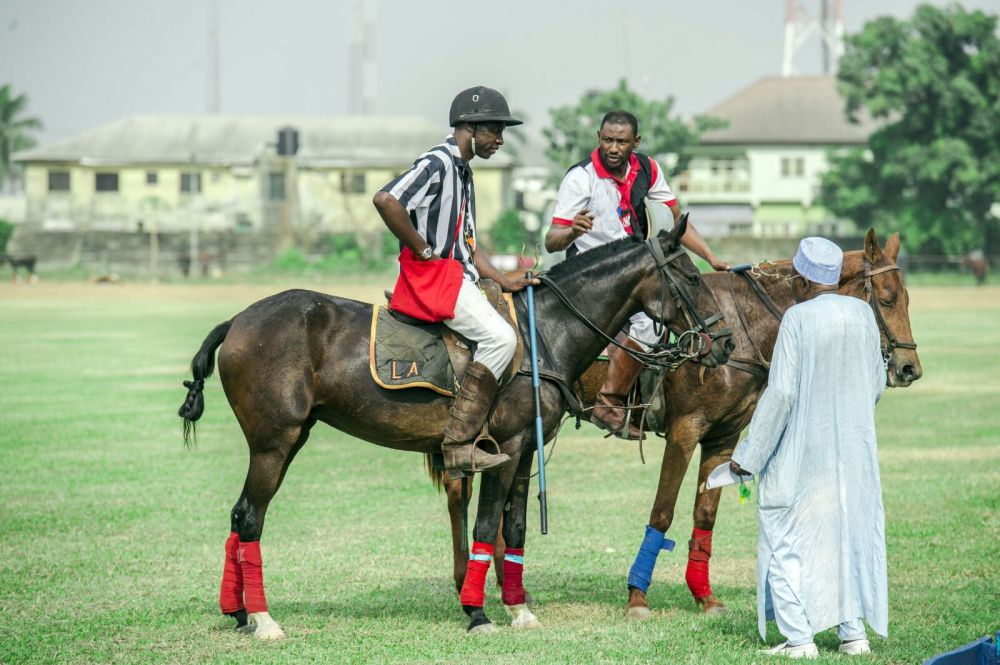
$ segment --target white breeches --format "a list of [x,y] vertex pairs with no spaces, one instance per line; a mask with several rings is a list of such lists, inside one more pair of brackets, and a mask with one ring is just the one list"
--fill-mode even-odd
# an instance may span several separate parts
[[455,307],[455,317],[442,322],[453,330],[478,344],[472,361],[478,361],[491,370],[498,379],[513,357],[516,349],[517,339],[515,331],[490,305],[478,286],[470,281],[464,280],[460,289]]

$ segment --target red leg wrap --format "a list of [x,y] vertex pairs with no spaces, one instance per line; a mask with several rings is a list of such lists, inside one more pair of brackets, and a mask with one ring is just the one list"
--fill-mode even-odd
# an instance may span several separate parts
[[222,614],[229,614],[244,609],[243,596],[243,580],[241,568],[238,558],[239,538],[237,532],[231,532],[225,546],[225,556],[224,572],[221,584],[219,604]]
[[248,613],[267,612],[267,603],[264,590],[261,553],[259,541],[245,542],[240,541],[239,545],[238,556],[243,575],[245,606]]
[[516,605],[525,603],[525,592],[522,579],[523,571],[523,549],[506,548],[503,566],[504,576],[502,590],[502,598],[505,605]]
[[486,576],[491,563],[494,550],[494,545],[476,541],[473,542],[465,578],[460,596],[460,601],[463,606],[483,607]]
[[692,538],[689,542],[689,548],[688,563],[686,571],[686,581],[691,592],[695,598],[703,598],[712,594],[709,578],[709,560],[711,556],[712,544],[712,531],[693,528]]

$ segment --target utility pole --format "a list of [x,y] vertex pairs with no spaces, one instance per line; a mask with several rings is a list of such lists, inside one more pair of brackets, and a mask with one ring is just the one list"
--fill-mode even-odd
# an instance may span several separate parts
[[375,0],[354,0],[352,28],[349,49],[349,75],[348,112],[353,115],[372,115],[375,111],[375,98],[377,78],[375,18],[376,8]]
[[209,25],[207,51],[207,109],[209,113],[217,115],[220,111],[220,60],[219,37],[219,9],[218,0],[210,0],[209,7]]

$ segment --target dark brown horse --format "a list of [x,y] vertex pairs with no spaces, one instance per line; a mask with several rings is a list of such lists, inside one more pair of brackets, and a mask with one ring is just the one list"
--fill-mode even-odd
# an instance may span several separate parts
[[[694,511],[694,532],[689,544],[689,558],[686,579],[699,609],[712,614],[725,608],[711,590],[708,571],[712,533],[722,489],[704,490],[708,472],[729,459],[743,429],[749,424],[757,401],[766,384],[769,362],[783,312],[795,302],[786,278],[792,273],[790,260],[757,264],[752,271],[753,281],[730,272],[704,275],[727,319],[733,325],[736,348],[727,365],[709,370],[689,362],[664,378],[663,384],[666,413],[663,429],[666,441],[657,491],[648,524],[665,533],[671,525],[680,487],[697,445],[702,444]],[[906,387],[923,374],[909,325],[908,296],[895,261],[899,248],[898,234],[894,234],[882,249],[871,229],[866,236],[864,250],[845,253],[839,293],[869,301],[879,323],[890,386]],[[460,482],[445,482],[453,534],[455,583],[460,587],[466,571],[460,543]],[[596,361],[578,383],[584,405],[592,406],[607,369],[607,361]],[[651,616],[645,592],[630,586],[627,613],[632,619]],[[757,282],[763,294],[757,291],[752,282]],[[495,550],[501,552],[502,540]]]
[[[372,305],[309,291],[293,290],[261,300],[210,332],[192,362],[193,381],[185,382],[190,392],[180,412],[188,429],[201,414],[203,381],[212,373],[216,348],[222,385],[249,445],[250,465],[242,492],[233,509],[220,601],[221,610],[261,638],[282,638],[283,632],[267,611],[259,545],[266,511],[289,466],[317,420],[381,446],[424,453],[438,452],[451,399],[426,390],[383,390],[371,380],[368,364]],[[559,371],[570,385],[577,381],[606,342],[591,326],[607,334],[616,331],[634,314],[642,310],[678,333],[688,329],[686,321],[719,311],[711,292],[678,244],[687,224],[683,220],[673,231],[643,243],[625,239],[566,262],[550,271],[535,295],[538,329],[547,346],[550,368]],[[476,541],[493,543],[503,515],[505,540],[518,548],[524,545],[528,482],[534,453],[533,400],[529,378],[519,374],[504,387],[490,418],[490,432],[514,461],[483,477],[475,526]],[[546,380],[541,388],[546,441],[552,438],[567,404],[560,387]],[[732,346],[727,336],[700,360],[711,368],[726,361]],[[494,629],[480,606],[462,606],[470,618],[469,630]],[[568,294],[578,313],[571,312],[558,293]],[[673,286],[676,299],[665,297],[667,281]]]

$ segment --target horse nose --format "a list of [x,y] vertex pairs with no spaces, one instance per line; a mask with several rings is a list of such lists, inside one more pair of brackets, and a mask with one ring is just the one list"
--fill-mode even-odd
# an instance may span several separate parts
[[727,360],[735,350],[735,344],[730,336],[728,337],[723,345],[725,357]]
[[901,368],[900,373],[901,377],[906,383],[910,383],[919,379],[922,375],[922,369],[918,366],[911,364],[906,364]]

